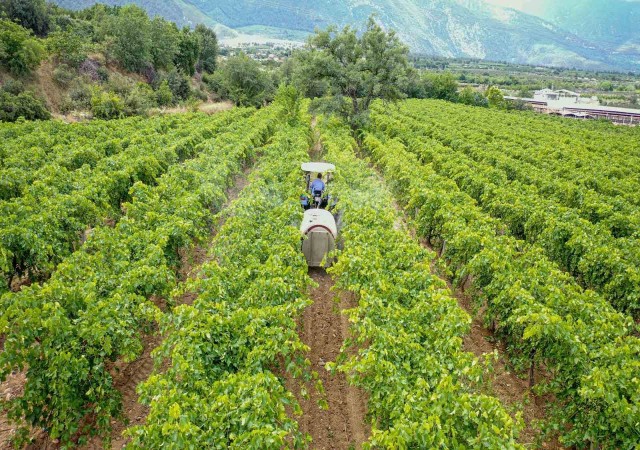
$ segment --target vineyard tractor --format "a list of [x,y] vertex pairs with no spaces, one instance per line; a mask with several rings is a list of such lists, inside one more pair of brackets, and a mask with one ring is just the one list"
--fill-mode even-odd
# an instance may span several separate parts
[[335,170],[335,165],[321,162],[309,162],[302,164],[301,168],[304,173],[305,193],[300,198],[301,205],[305,211],[300,228],[302,236],[302,250],[309,267],[329,267],[332,261],[326,258],[329,253],[335,249],[338,230],[336,223],[336,219],[332,213],[336,199],[329,194],[329,186],[332,174]]

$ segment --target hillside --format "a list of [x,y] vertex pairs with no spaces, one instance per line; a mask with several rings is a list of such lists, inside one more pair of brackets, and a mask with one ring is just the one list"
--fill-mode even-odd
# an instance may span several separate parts
[[[416,52],[452,57],[467,57],[523,63],[596,69],[613,68],[624,70],[640,70],[640,53],[637,46],[636,28],[632,26],[637,4],[620,1],[610,8],[611,2],[603,0],[589,0],[596,8],[581,5],[586,2],[571,2],[548,9],[548,14],[541,18],[519,11],[491,5],[482,0],[378,0],[374,1],[352,0],[345,1],[277,0],[261,2],[246,0],[166,0],[160,1],[134,0],[153,14],[162,15],[183,24],[206,23],[211,26],[217,24],[221,31],[229,27],[241,33],[268,35],[272,37],[299,40],[318,27],[323,28],[330,24],[360,24],[374,12],[386,26],[397,30],[399,35]],[[96,2],[90,0],[57,0],[63,7],[82,8]],[[623,22],[626,33],[621,42],[612,43],[611,37]],[[110,4],[125,4],[125,0],[104,0]]]
[[488,0],[489,2],[507,5],[529,14],[537,16],[583,38],[595,41],[602,45],[610,44],[614,47],[622,46],[631,41],[638,41],[639,36],[637,24],[640,19],[640,1],[636,0],[565,0],[561,1],[549,0]]

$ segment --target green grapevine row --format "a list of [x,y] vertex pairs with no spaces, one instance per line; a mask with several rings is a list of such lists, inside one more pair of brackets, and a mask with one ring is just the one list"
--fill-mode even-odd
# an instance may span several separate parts
[[332,191],[339,197],[338,207],[343,214],[344,226],[341,231],[344,248],[338,255],[338,262],[328,271],[336,278],[336,286],[359,295],[359,305],[349,312],[357,355],[349,356],[349,345],[344,347],[339,370],[344,371],[356,385],[366,390],[369,396],[368,411],[372,424],[372,434],[368,446],[376,448],[522,448],[516,441],[517,433],[522,424],[520,419],[513,419],[497,399],[477,392],[480,387],[484,369],[473,355],[462,350],[462,337],[469,332],[471,319],[448,293],[443,282],[429,273],[434,255],[409,236],[407,232],[394,226],[398,218],[388,193],[365,162],[355,157],[355,144],[346,127],[331,123],[323,128],[323,139],[328,159],[338,167]]
[[[167,118],[157,126],[148,126],[148,137],[143,134],[125,144],[120,143],[125,149],[98,162],[95,168],[87,165],[71,173],[60,172],[61,176],[55,175],[35,182],[24,196],[0,202],[0,281],[7,287],[14,277],[28,276],[32,281],[39,281],[47,278],[60,261],[76,249],[88,227],[92,227],[104,222],[106,217],[117,218],[121,213],[120,209],[121,203],[130,199],[130,187],[137,181],[152,184],[175,162],[194,157],[197,152],[197,144],[210,137],[233,120],[245,116],[246,112],[239,110],[212,118],[203,115],[199,117]],[[121,125],[130,132],[132,123],[126,122]],[[163,131],[153,132],[157,128]]]
[[212,261],[202,266],[202,279],[190,281],[185,289],[199,294],[193,305],[181,305],[164,318],[161,329],[166,339],[154,353],[159,361],[170,360],[166,373],[158,373],[139,386],[142,401],[150,405],[150,411],[145,424],[126,431],[132,438],[130,449],[142,448],[273,449],[305,446],[308,440],[298,429],[298,424],[287,412],[302,413],[294,396],[285,388],[282,374],[286,371],[297,377],[310,378],[309,364],[304,355],[308,349],[299,338],[295,319],[309,303],[306,292],[311,280],[308,276],[306,263],[300,251],[300,235],[296,225],[302,217],[298,199],[301,187],[300,165],[307,157],[309,127],[299,125],[294,127],[284,125],[275,136],[272,143],[261,149],[260,164],[239,197],[224,214],[226,221],[214,240],[211,250]]
[[160,117],[148,119],[136,118],[108,122],[96,121],[84,124],[69,124],[51,121],[22,124],[16,138],[3,141],[1,145],[2,151],[6,156],[0,160],[0,200],[6,200],[20,196],[37,180],[45,180],[46,184],[54,183],[58,185],[69,178],[74,171],[86,166],[93,168],[104,158],[117,154],[130,146],[138,146],[145,141],[170,132],[174,135],[184,135],[177,128],[194,120],[204,125],[207,119],[202,117],[191,117],[189,121],[182,122],[175,117]]
[[607,124],[595,125],[591,122],[549,119],[537,114],[508,113],[494,110],[487,111],[439,102],[410,100],[401,108],[403,112],[430,124],[436,138],[442,142],[472,143],[480,145],[497,145],[508,153],[513,153],[520,158],[564,179],[613,197],[622,197],[636,205],[640,205],[640,200],[633,194],[640,189],[640,181],[637,176],[640,165],[640,142],[637,128],[618,127]]
[[396,135],[416,153],[422,162],[431,163],[431,167],[437,172],[456,182],[460,189],[472,196],[487,212],[501,220],[515,237],[539,244],[549,258],[555,261],[585,286],[601,292],[617,309],[637,316],[640,310],[640,240],[629,238],[615,239],[604,226],[595,225],[579,216],[575,211],[559,206],[554,202],[541,196],[534,187],[507,180],[504,173],[488,165],[477,162],[452,149],[422,138],[402,123],[378,112],[374,117],[376,127]]
[[180,260],[178,250],[209,234],[212,223],[211,214],[224,203],[225,190],[244,163],[267,138],[275,126],[273,114],[268,109],[233,123],[226,132],[198,145],[196,158],[174,165],[152,186],[137,182],[132,188],[132,201],[123,205],[126,214],[115,227],[97,226],[83,247],[67,258],[46,283],[23,288],[20,292],[6,294],[1,298],[0,333],[7,337],[0,357],[0,379],[4,380],[12,371],[25,370],[26,380],[23,394],[1,404],[13,421],[46,428],[51,438],[60,440],[63,446],[69,446],[91,434],[108,434],[111,418],[121,415],[121,396],[113,385],[114,361],[134,361],[143,350],[142,337],[162,316],[161,310],[152,303],[151,298],[167,298],[175,287]]
[[[607,196],[575,183],[571,180],[565,180],[558,177],[558,173],[563,171],[567,163],[561,164],[553,171],[522,160],[521,158],[531,153],[531,148],[519,146],[512,142],[498,141],[484,142],[479,131],[465,129],[464,140],[457,138],[448,138],[444,142],[432,140],[433,128],[406,114],[398,114],[393,116],[400,122],[410,127],[414,134],[420,135],[424,145],[440,148],[444,145],[457,152],[463,152],[478,165],[495,167],[495,176],[502,182],[513,181],[522,183],[528,191],[534,191],[547,198],[552,198],[564,206],[574,209],[583,218],[595,224],[601,223],[616,237],[629,237],[638,234],[635,239],[640,239],[640,207],[630,203],[622,196]],[[438,138],[443,139],[443,130],[438,129]],[[505,154],[505,147],[509,150]]]
[[592,291],[583,291],[568,274],[562,272],[542,254],[540,249],[505,234],[501,222],[486,215],[467,194],[461,192],[454,181],[438,174],[428,165],[424,165],[398,140],[379,141],[374,135],[366,135],[365,148],[373,156],[401,202],[415,219],[419,234],[431,242],[441,245],[443,255],[456,280],[470,279],[475,300],[486,305],[485,319],[497,327],[496,334],[504,338],[516,362],[545,367],[550,376],[536,387],[555,396],[548,422],[549,430],[559,434],[564,445],[582,448],[591,444],[605,448],[632,448],[639,440],[640,408],[640,340],[635,334],[638,328],[631,319],[613,310],[607,301]]

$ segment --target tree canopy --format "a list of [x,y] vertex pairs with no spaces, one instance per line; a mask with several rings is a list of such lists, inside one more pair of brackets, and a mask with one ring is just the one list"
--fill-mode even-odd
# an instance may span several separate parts
[[368,21],[365,31],[359,34],[356,29],[347,26],[339,32],[334,26],[322,31],[317,31],[309,40],[306,48],[295,55],[295,71],[294,80],[305,94],[311,96],[333,96],[333,107],[349,118],[354,126],[365,118],[371,102],[376,98],[393,101],[405,98],[404,88],[409,70],[408,57],[409,50],[399,39],[393,31],[386,32],[372,17]]

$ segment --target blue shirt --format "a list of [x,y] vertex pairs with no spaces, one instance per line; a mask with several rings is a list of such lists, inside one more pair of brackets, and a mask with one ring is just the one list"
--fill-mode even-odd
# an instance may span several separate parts
[[320,179],[316,178],[311,184],[311,191],[312,193],[316,191],[324,191],[325,187],[325,183]]

